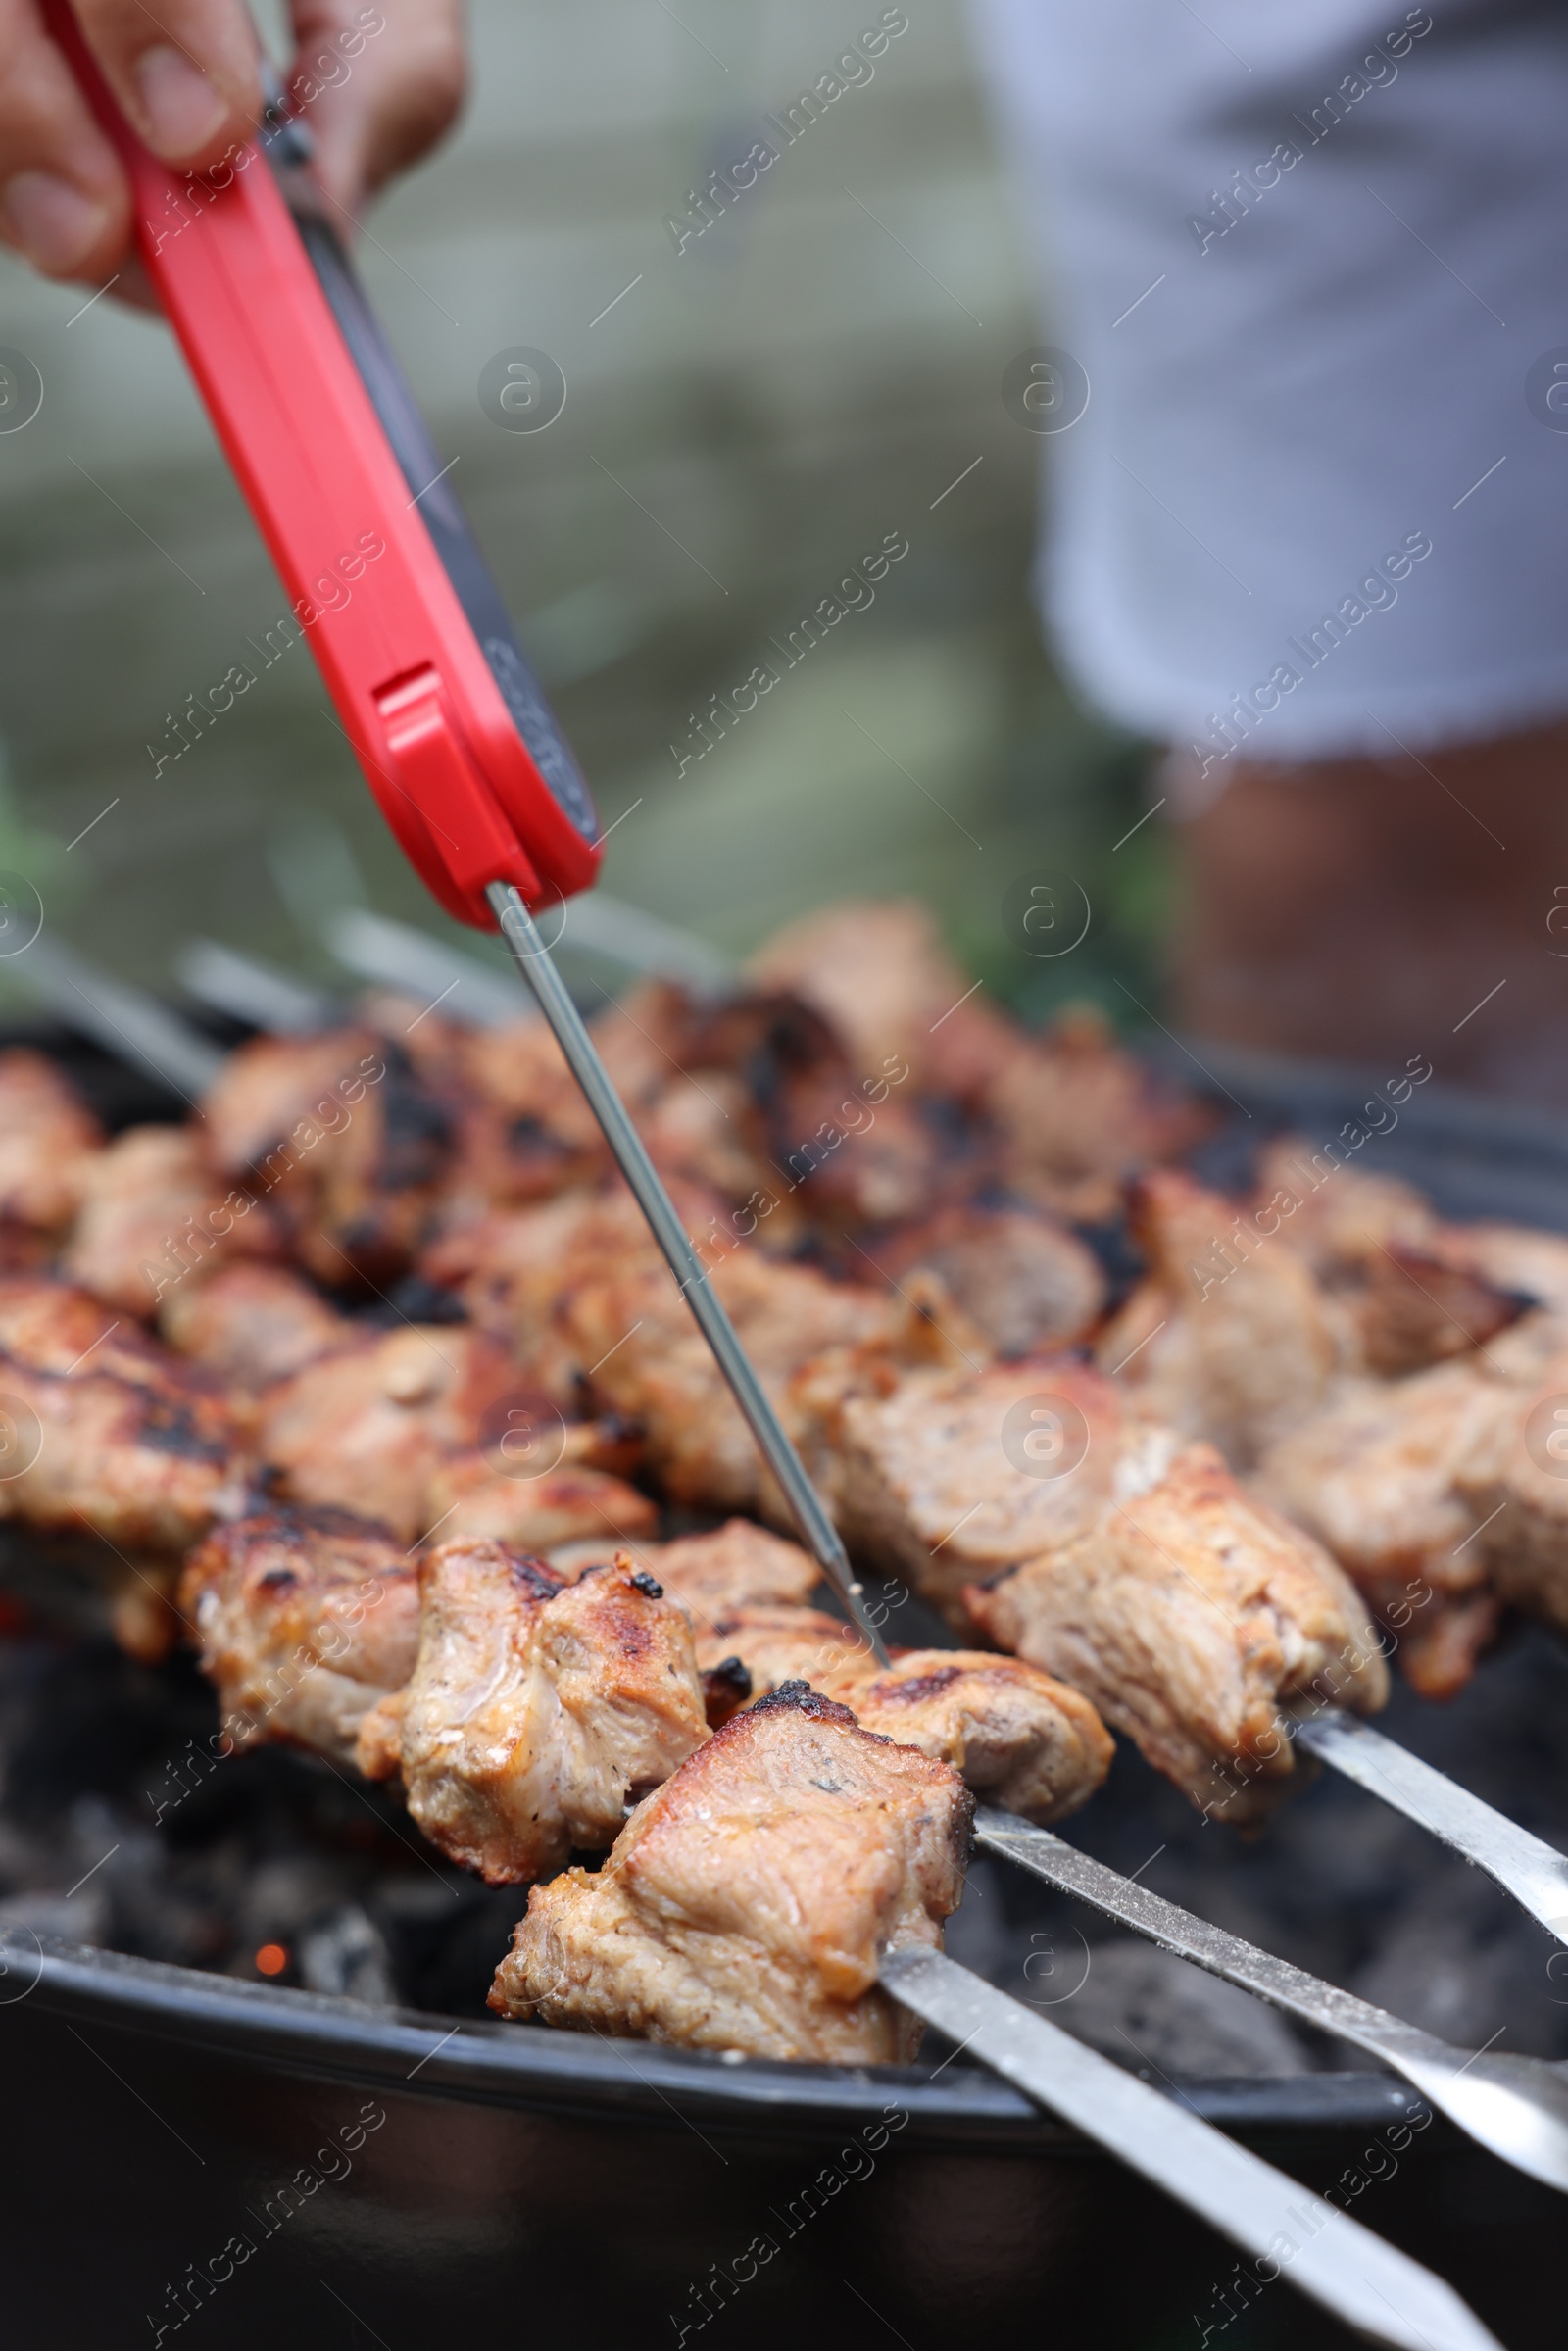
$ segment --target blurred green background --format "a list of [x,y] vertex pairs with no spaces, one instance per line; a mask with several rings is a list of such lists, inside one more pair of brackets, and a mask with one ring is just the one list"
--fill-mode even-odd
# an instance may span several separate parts
[[[359,260],[530,650],[611,824],[606,887],[738,951],[797,910],[846,893],[918,892],[972,968],[1034,1014],[1085,994],[1123,1013],[1156,986],[1164,874],[1157,824],[1113,848],[1143,812],[1144,752],[1077,709],[1042,654],[1028,593],[1041,443],[1007,416],[998,387],[1006,361],[1039,338],[1026,245],[954,0],[923,0],[865,86],[849,90],[710,231],[678,252],[664,221],[862,28],[841,0],[478,0],[473,96],[460,135],[374,213]],[[284,600],[170,341],[147,319],[38,282],[0,259],[0,339],[32,359],[47,388],[39,416],[0,441],[0,863],[35,880],[57,933],[118,972],[167,990],[179,943],[198,930],[323,978],[331,968],[291,918],[273,879],[279,847],[325,874],[341,838],[378,908],[446,927],[381,829],[304,647],[290,653],[161,777],[146,747],[281,614]],[[890,531],[910,542],[869,610],[850,615],[710,756],[680,774],[669,746]],[[484,362],[515,344],[548,351],[569,382],[565,412],[544,433],[503,432],[477,404]],[[1007,927],[1008,888],[1045,868],[1075,875],[1094,908],[1084,945],[1056,963],[1031,961]]]

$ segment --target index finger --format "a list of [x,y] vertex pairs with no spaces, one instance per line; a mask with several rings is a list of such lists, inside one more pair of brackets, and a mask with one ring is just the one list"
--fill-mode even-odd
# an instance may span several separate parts
[[85,39],[127,120],[146,145],[164,161],[198,171],[217,163],[232,145],[253,136],[263,108],[256,27],[241,0],[72,0]]

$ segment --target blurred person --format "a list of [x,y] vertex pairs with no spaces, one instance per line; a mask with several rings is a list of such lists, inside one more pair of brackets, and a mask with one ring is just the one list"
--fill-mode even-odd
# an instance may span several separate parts
[[[1196,1033],[1294,1052],[1363,1058],[1428,1053],[1442,1074],[1562,1103],[1568,1091],[1568,567],[1558,550],[1568,421],[1568,327],[1555,287],[1568,189],[1568,12],[1541,0],[1434,0],[1431,8],[1331,0],[1295,12],[1188,0],[973,0],[1000,114],[1040,237],[1044,306],[1072,358],[1048,363],[1021,395],[1054,461],[1042,575],[1048,617],[1070,673],[1107,714],[1166,747],[1154,793],[1173,823],[1183,891],[1173,954],[1180,1019]],[[128,188],[30,0],[0,0],[0,236],[47,274],[95,285],[133,269]],[[345,79],[320,85],[308,114],[326,191],[349,214],[440,137],[460,108],[465,74],[460,0],[294,0],[295,77],[374,19]],[[255,29],[235,0],[74,0],[83,29],[122,104],[156,153],[188,170],[212,166],[255,125],[261,104]]]
[[1174,946],[1177,1017],[1190,1033],[1359,1061],[1429,1053],[1442,1075],[1558,1104],[1568,1102],[1568,11],[1537,0],[1318,0],[1304,9],[1260,8],[1244,0],[973,0],[998,110],[1038,230],[1044,316],[1071,360],[1043,363],[1030,400],[1047,454],[1052,513],[1040,565],[1048,622],[1069,671],[1093,705],[1167,749],[1150,795],[1173,821],[1182,897]]

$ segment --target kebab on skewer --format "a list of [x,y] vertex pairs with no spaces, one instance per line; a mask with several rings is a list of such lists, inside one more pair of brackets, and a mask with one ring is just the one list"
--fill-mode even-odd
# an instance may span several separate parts
[[[578,1190],[522,1210],[499,1202],[469,1172],[449,1189],[423,1187],[427,1216],[449,1221],[423,1268],[446,1282],[458,1279],[472,1313],[490,1333],[509,1342],[520,1363],[484,1362],[480,1334],[439,1328],[367,1336],[281,1264],[202,1265],[168,1292],[159,1313],[171,1333],[253,1392],[273,1361],[292,1363],[292,1377],[246,1401],[259,1447],[286,1499],[387,1516],[413,1542],[445,1518],[447,1528],[546,1549],[578,1532],[625,1541],[648,1532],[650,1505],[634,1488],[601,1482],[625,1467],[624,1424],[643,1424],[643,1465],[672,1494],[720,1509],[779,1510],[768,1480],[622,1195]],[[1094,1480],[1065,1481],[1061,1494],[998,1461],[995,1424],[1007,1407],[985,1320],[946,1292],[945,1273],[972,1298],[1007,1294],[1005,1270],[1016,1261],[1020,1210],[951,1203],[925,1225],[939,1237],[923,1249],[917,1228],[889,1234],[861,1228],[888,1260],[904,1265],[903,1294],[777,1262],[755,1247],[734,1246],[713,1265],[815,1467],[866,1555],[897,1561],[961,1622],[974,1623],[962,1593],[1004,1570],[1019,1570],[977,1604],[990,1638],[1005,1638],[1025,1592],[1054,1591],[1056,1602],[1030,1615],[1049,1622],[1045,1661],[1059,1669],[1075,1641],[1074,1667],[1113,1718],[1138,1731],[1188,1785],[1214,1765],[1250,1769],[1249,1738],[1272,1744],[1271,1702],[1288,1702],[1316,1678],[1325,1654],[1343,1660],[1361,1635],[1341,1588],[1321,1601],[1324,1561],[1308,1545],[1296,1544],[1284,1620],[1263,1596],[1261,1616],[1273,1625],[1272,1643],[1251,1620],[1283,1555],[1277,1527],[1259,1570],[1257,1525],[1250,1519],[1253,1588],[1234,1591],[1221,1576],[1210,1613],[1231,1618],[1213,1704],[1202,1694],[1217,1660],[1196,1664],[1184,1624],[1173,1652],[1148,1666],[1122,1652],[1147,1590],[1129,1557],[1128,1500],[1086,1550],[1062,1543],[1055,1504]],[[310,1175],[318,1201],[332,1151],[340,1147],[324,1072],[362,1066],[369,1030],[321,1040],[266,1040],[234,1056],[218,1091],[225,1171],[256,1171],[314,1089],[320,1118]],[[1336,1300],[1310,1264],[1276,1282],[1250,1318],[1230,1300],[1245,1301],[1266,1271],[1262,1255],[1242,1263],[1222,1296],[1200,1300],[1210,1320],[1197,1356],[1189,1347],[1185,1404],[1155,1341],[1145,1352],[1161,1378],[1140,1382],[1139,1407],[1168,1398],[1186,1425],[1225,1435],[1245,1453],[1213,1377],[1260,1327],[1287,1363],[1302,1324],[1332,1333]],[[485,1454],[485,1401],[498,1402],[518,1371],[575,1413],[559,1469],[564,1495],[514,1478]],[[720,1023],[710,1007],[686,1023],[706,1024],[710,1076],[761,1063],[775,1093],[821,1063],[823,1049],[808,1023],[791,1026],[775,1004]],[[1206,1470],[1205,1502],[1189,1476],[1179,1498],[1161,1474],[1161,1506],[1193,1541],[1192,1556],[1166,1537],[1130,1548],[1182,1592],[1212,1573],[1217,1528],[1246,1498]],[[954,975],[924,963],[913,926],[878,1014],[918,1058],[920,1019]],[[1037,1265],[1055,1256],[1071,1331],[1094,1293],[1072,1235],[1039,1217]],[[972,1092],[1032,1050],[997,1014],[985,1013],[967,1048]],[[625,1081],[658,1093],[674,1056],[644,1021],[624,1030]],[[539,1070],[542,1031],[489,1032],[488,1057]],[[277,1351],[261,1343],[246,1366],[246,1284],[258,1304],[265,1284]],[[939,1051],[943,1082],[956,1101],[964,1067],[945,1025],[926,1047],[927,1069]],[[1202,1217],[1214,1206],[1180,1178],[1151,1178],[1145,1190]],[[910,1471],[940,1421],[938,1509]],[[1123,1104],[1116,1148],[1125,1153],[1135,1121],[1119,1062],[1100,1094]],[[1430,1252],[1431,1235],[1404,1201],[1407,1230],[1394,1236]],[[1319,1244],[1319,1262],[1354,1257],[1343,1232]],[[440,1053],[431,1053],[410,1081],[432,1087],[442,1079]],[[1376,1672],[1351,1673],[1361,1703],[1377,1694]],[[293,1247],[318,1208],[291,1207]],[[1056,1556],[1053,1575],[1023,1576],[1021,1562]],[[679,1043],[677,1012],[664,990],[664,1037]],[[1085,1532],[1076,1498],[1065,1514],[1073,1541]],[[366,1165],[386,1164],[386,1122]],[[568,1099],[558,1087],[554,1113],[569,1123]],[[786,1202],[798,1217],[808,1183]],[[920,1428],[900,1459],[901,1432]],[[999,1512],[997,1479],[1012,1496]],[[1309,1421],[1314,1396],[1295,1400]],[[837,1206],[834,1233],[845,1232]]]
[[974,1803],[952,1767],[863,1730],[847,1708],[791,1682],[718,1731],[620,1832],[610,1860],[594,1874],[577,1867],[535,1888],[490,1997],[498,2013],[608,2033],[800,2060],[856,2064],[906,2062],[916,2052],[921,2027],[878,1986],[882,1955],[913,1944],[940,1947],[942,1923],[960,1901]]
[[[585,888],[596,875],[602,843],[591,803],[456,510],[439,530],[406,499],[387,420],[394,399],[403,427],[398,444],[426,460],[416,414],[403,400],[390,355],[378,352],[379,406],[358,351],[375,347],[375,329],[343,260],[329,318],[307,245],[291,225],[289,207],[316,203],[298,149],[282,149],[277,173],[250,172],[194,258],[183,243],[145,258],[293,596],[359,514],[381,525],[354,542],[380,562],[368,629],[359,621],[320,654],[329,692],[409,856],[450,912],[471,922],[497,921],[590,1100],[614,1154],[680,1275],[690,1252],[667,1200],[535,929],[529,906]],[[381,1251],[403,1253],[419,1174],[366,1188],[351,1151],[338,1170],[349,1182],[309,1202],[299,1249],[320,1243],[372,1282]],[[858,1617],[864,1612],[842,1551],[720,1309],[702,1292],[693,1306],[811,1542]],[[156,193],[166,175],[122,120],[65,10],[50,19],[140,184]],[[250,326],[255,306],[231,298],[261,281],[289,364],[272,369],[268,397],[258,403]],[[312,493],[299,495],[309,450]],[[513,690],[501,690],[503,653]],[[389,1146],[406,1141],[386,1122]]]
[[529,1883],[560,1865],[569,1850],[608,1846],[634,1796],[659,1784],[713,1728],[783,1680],[803,1676],[854,1706],[866,1725],[953,1764],[974,1788],[1034,1820],[1057,1820],[1087,1799],[1109,1767],[1111,1743],[1088,1700],[1023,1661],[946,1649],[904,1652],[882,1668],[843,1621],[799,1604],[817,1571],[794,1546],[743,1523],[605,1561],[603,1546],[569,1545],[554,1565],[494,1541],[464,1537],[429,1547],[416,1568],[388,1534],[341,1511],[264,1510],[217,1530],[191,1553],[179,1596],[237,1747],[269,1740],[308,1748],[380,1781],[401,1778],[414,1819],[445,1853],[495,1883]]

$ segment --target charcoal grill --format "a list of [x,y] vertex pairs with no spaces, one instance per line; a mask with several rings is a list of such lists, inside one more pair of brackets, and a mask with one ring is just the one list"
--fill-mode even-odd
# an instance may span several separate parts
[[[414,1851],[396,1813],[299,1758],[265,1753],[166,1776],[217,1719],[189,1664],[132,1668],[98,1639],[15,1641],[0,1696],[0,1736],[10,1759],[0,1868],[54,1838],[90,1877],[0,1900],[9,1931],[0,1998],[11,2157],[4,2222],[9,2340],[24,2351],[77,2341],[171,2341],[198,2328],[232,2347],[440,2343],[486,2322],[606,2344],[735,2339],[935,2346],[1020,2325],[1150,2351],[1334,2345],[1350,2339],[1288,2291],[1240,2290],[1233,2250],[940,2041],[917,2068],[865,2072],[745,2062],[493,2023],[481,2001],[518,1897],[480,1890]],[[1412,2132],[1410,2092],[1104,1926],[1067,1900],[983,1860],[949,1939],[956,1954],[1141,2070],[1320,2191],[1340,2183],[1354,2215],[1446,2276],[1513,2351],[1559,2345],[1555,2200],[1434,2122]],[[1198,1911],[1454,2037],[1568,2059],[1568,1959],[1461,1862],[1342,1783],[1321,1782],[1250,1845],[1204,1822],[1127,1750],[1071,1839]],[[1568,1816],[1568,1653],[1543,1632],[1520,1630],[1445,1711],[1397,1690],[1387,1719],[1394,1736],[1549,1838]],[[1568,1226],[1568,1130],[1451,1095],[1423,1102],[1403,1128],[1397,1163],[1450,1210]],[[1260,1125],[1333,1134],[1366,1092],[1354,1075],[1217,1062],[1202,1056],[1259,1114],[1207,1146],[1212,1173],[1235,1173]],[[182,1108],[61,1031],[12,1032],[56,1053],[112,1126]],[[222,1908],[261,1943],[270,1885],[289,1974],[275,1984],[223,1974]],[[894,1639],[942,1638],[894,1591]],[[310,1974],[376,1994],[370,2001],[300,1987],[302,1952]],[[148,1792],[184,1789],[155,1836]]]

